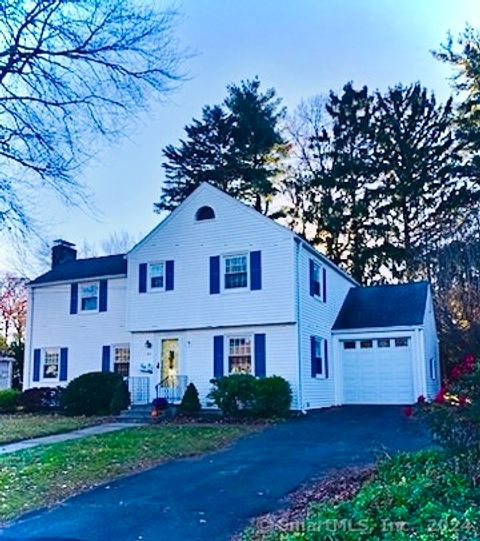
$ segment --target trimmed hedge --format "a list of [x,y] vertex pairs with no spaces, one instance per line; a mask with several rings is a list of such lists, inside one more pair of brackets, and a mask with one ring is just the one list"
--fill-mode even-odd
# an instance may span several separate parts
[[195,414],[201,411],[201,406],[198,391],[193,383],[189,383],[184,394],[181,402],[179,406],[179,411],[184,414]]
[[27,413],[48,412],[54,410],[58,410],[60,407],[60,399],[64,389],[61,387],[34,387],[26,390],[22,392],[19,398],[19,406]]
[[16,410],[18,405],[20,393],[18,390],[10,389],[0,390],[0,413],[14,413]]
[[130,399],[127,386],[122,377],[118,374],[110,372],[92,372],[81,375],[69,383],[61,397],[60,403],[64,411],[68,415],[103,415],[116,414],[123,409],[127,408],[130,403]]
[[289,383],[284,379],[278,376],[259,378],[245,374],[236,374],[211,380],[213,387],[209,396],[220,409],[224,415],[235,417],[243,416],[266,417],[282,417],[288,415],[292,398],[291,388]]

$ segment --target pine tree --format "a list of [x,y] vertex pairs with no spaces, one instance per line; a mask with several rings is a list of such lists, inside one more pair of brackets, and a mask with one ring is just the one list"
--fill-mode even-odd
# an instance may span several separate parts
[[281,170],[281,164],[287,150],[286,143],[281,134],[279,124],[284,115],[280,100],[273,89],[261,92],[259,79],[254,79],[229,86],[227,96],[222,104],[203,108],[201,120],[193,120],[191,124],[185,127],[186,137],[180,141],[179,146],[169,145],[163,151],[165,159],[163,166],[166,177],[160,200],[155,206],[157,211],[172,210],[203,182],[207,181],[264,213],[268,213],[271,200],[276,192],[276,178]]

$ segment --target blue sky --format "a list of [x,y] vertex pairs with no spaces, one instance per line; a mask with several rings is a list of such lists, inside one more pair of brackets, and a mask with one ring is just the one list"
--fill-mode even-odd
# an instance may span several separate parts
[[[51,198],[39,195],[38,203],[44,221],[41,232],[44,238],[63,238],[81,245],[85,239],[96,244],[116,231],[127,230],[136,235],[147,232],[161,220],[153,211],[153,204],[158,198],[163,178],[161,149],[167,144],[176,143],[187,123],[201,112],[202,105],[218,103],[224,98],[226,84],[258,75],[265,87],[274,86],[290,111],[303,99],[339,88],[348,81],[381,89],[399,82],[407,83],[419,80],[443,99],[449,95],[449,68],[433,58],[430,52],[444,40],[448,29],[457,34],[467,22],[480,27],[480,10],[476,0],[180,0],[176,4],[182,14],[177,33],[180,44],[195,52],[185,65],[189,78],[180,88],[161,103],[152,105],[150,113],[133,120],[128,138],[113,145],[105,145],[85,170],[82,178],[92,195],[91,209],[65,208]],[[13,253],[2,243],[0,247],[0,268],[9,269],[15,266]]]

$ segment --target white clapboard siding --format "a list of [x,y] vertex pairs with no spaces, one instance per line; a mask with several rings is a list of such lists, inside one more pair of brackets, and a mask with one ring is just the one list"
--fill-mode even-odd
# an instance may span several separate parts
[[[214,375],[213,348],[214,336],[220,335],[224,336],[224,357],[225,375],[228,371],[228,359],[227,350],[229,337],[247,336],[252,338],[252,348],[254,333],[260,333],[265,334],[266,353],[266,376],[278,375],[283,377],[291,383],[294,400],[292,405],[296,410],[298,406],[296,399],[298,395],[298,375],[296,359],[297,337],[295,325],[281,325],[277,326],[265,326],[225,328],[213,330],[197,330],[173,332],[132,333],[132,359],[131,376],[147,376],[150,380],[150,388],[151,396],[155,396],[155,386],[160,380],[160,375],[157,368],[161,363],[161,345],[163,339],[179,339],[179,375],[186,375],[189,382],[194,383],[199,393],[200,399],[204,406],[212,405],[207,396],[212,387],[210,382]],[[153,372],[150,376],[141,371],[142,364],[153,366]],[[148,348],[144,345],[148,342],[152,345]]]
[[[308,409],[332,406],[336,404],[335,383],[336,376],[331,334],[331,330],[347,294],[349,289],[355,285],[337,270],[326,264],[302,245],[299,249],[299,255],[300,313],[301,345],[302,394],[303,404],[302,409]],[[328,350],[329,376],[326,380],[319,377],[311,378],[311,336],[316,336],[328,341]],[[326,271],[326,280],[327,288],[325,303],[322,298],[314,298],[310,294],[309,262],[312,258],[319,262]]]
[[32,382],[33,358],[33,351],[38,348],[59,347],[68,347],[68,381],[89,371],[100,371],[102,366],[102,346],[107,345],[129,343],[130,335],[126,329],[126,278],[109,278],[108,283],[108,296],[107,311],[99,313],[84,313],[70,314],[70,283],[30,287],[29,311],[27,323],[28,342],[25,357],[25,388],[40,386],[52,386],[65,383],[49,379]]
[[[426,388],[427,394],[426,398],[431,399],[437,394],[441,384],[441,373],[439,349],[432,297],[430,287],[429,289],[425,314],[423,331],[425,358],[425,366]],[[434,378],[432,377],[430,362],[434,363],[434,368],[433,372]]]
[[[202,328],[212,326],[282,323],[291,322],[295,320],[293,277],[294,272],[293,255],[293,234],[249,208],[208,185],[203,185],[157,229],[144,239],[128,256],[128,328],[132,331]],[[262,289],[258,291],[242,290],[233,290],[210,295],[209,283],[210,269],[210,257],[225,254],[247,253],[252,251],[261,251],[262,265]],[[174,291],[138,293],[139,263],[174,260]],[[195,212],[204,205],[212,206],[216,216],[214,220],[195,221]]]

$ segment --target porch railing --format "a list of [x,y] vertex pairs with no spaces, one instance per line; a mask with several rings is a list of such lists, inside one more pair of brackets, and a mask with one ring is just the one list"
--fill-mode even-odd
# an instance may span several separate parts
[[173,403],[180,402],[182,399],[188,384],[188,377],[183,375],[178,375],[176,376],[169,376],[165,378],[159,383],[156,386],[156,394],[157,398],[165,398],[169,403]]
[[132,376],[127,378],[128,388],[130,395],[131,404],[135,405],[140,404],[149,404],[151,400],[150,395],[150,378],[147,376]]

